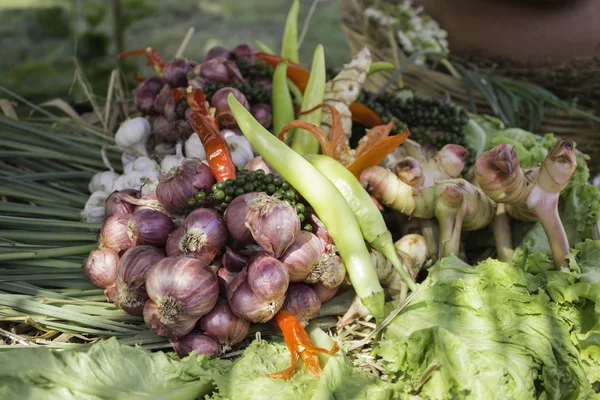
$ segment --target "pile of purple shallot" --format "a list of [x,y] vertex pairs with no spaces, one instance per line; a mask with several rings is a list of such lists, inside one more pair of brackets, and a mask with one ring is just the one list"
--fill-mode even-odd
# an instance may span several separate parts
[[263,192],[250,192],[236,197],[227,206],[221,202],[206,202],[200,207],[189,207],[188,200],[200,191],[209,192],[215,181],[209,168],[199,159],[189,158],[181,165],[162,175],[155,194],[143,196],[136,190],[113,191],[105,203],[105,217],[97,249],[91,252],[85,264],[85,272],[93,284],[104,289],[107,299],[129,314],[142,317],[150,330],[156,335],[168,338],[179,355],[184,356],[194,350],[215,357],[241,341],[248,335],[251,324],[269,322],[282,308],[291,313],[303,324],[318,315],[322,303],[333,297],[345,279],[345,267],[321,222],[307,209],[307,218],[315,233],[302,229],[296,209],[290,203]]

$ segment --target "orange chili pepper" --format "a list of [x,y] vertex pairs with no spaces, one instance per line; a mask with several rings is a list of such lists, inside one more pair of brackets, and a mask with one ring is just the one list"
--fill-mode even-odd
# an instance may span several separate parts
[[147,58],[147,65],[153,67],[157,73],[161,76],[164,69],[165,64],[161,57],[158,54],[155,49],[149,47],[144,49],[138,49],[125,51],[118,54],[118,59],[134,55],[145,55]]
[[298,128],[306,130],[314,134],[321,146],[324,155],[332,156],[332,151],[330,143],[325,134],[320,128],[313,124],[309,122],[300,120],[295,120],[285,125],[282,129],[278,136],[278,140],[284,141],[285,134],[292,129]]
[[371,146],[389,136],[389,134],[395,123],[391,122],[389,124],[377,126],[367,131],[366,135],[360,140],[355,150],[355,157],[359,157],[368,150]]
[[325,104],[329,109],[332,117],[330,145],[332,150],[332,157],[335,159],[339,159],[344,151],[348,147],[346,144],[345,135],[342,122],[341,115],[337,109],[333,106],[329,104],[325,103]]
[[[288,61],[287,72],[287,76],[299,89],[303,94],[305,90],[310,76],[310,72],[307,69],[300,65],[291,61]],[[275,55],[267,53],[261,52],[257,52],[253,55],[275,68],[283,59],[282,57]]]
[[396,135],[387,137],[378,141],[370,146],[364,153],[356,158],[352,164],[347,167],[358,179],[361,173],[367,168],[377,165],[389,154],[401,144],[405,141],[409,134],[409,130],[407,128],[403,133]]
[[187,93],[186,99],[193,112],[188,116],[187,120],[198,135],[207,155],[207,160],[212,173],[217,181],[223,181],[227,179],[235,179],[236,175],[236,169],[230,154],[228,144],[220,133],[219,129],[215,126],[215,122],[210,116],[210,112],[202,89],[196,88],[187,91],[182,88],[173,90],[173,96],[176,103]]
[[368,107],[359,103],[352,103],[349,108],[352,114],[352,120],[361,124],[368,128],[372,128],[379,125],[383,124],[381,119],[377,113]]
[[331,350],[315,347],[312,343],[306,331],[294,316],[288,312],[282,309],[275,318],[277,323],[283,333],[284,339],[291,355],[291,366],[281,371],[266,375],[269,377],[287,380],[294,375],[298,357],[298,353],[303,360],[306,367],[319,378],[321,376],[322,370],[316,353],[334,354],[340,349],[336,342]]

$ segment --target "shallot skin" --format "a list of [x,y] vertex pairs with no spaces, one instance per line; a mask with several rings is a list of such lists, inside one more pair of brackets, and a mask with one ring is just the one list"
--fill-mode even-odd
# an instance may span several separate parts
[[116,284],[119,259],[118,253],[109,248],[93,250],[88,257],[85,264],[85,273],[89,280],[96,286],[105,289]]
[[285,266],[278,260],[263,253],[253,257],[249,260],[248,265],[233,278],[227,289],[227,298],[233,312],[240,317],[256,323],[262,323],[271,320],[279,310],[283,304],[289,284],[289,275]]
[[159,305],[170,302],[176,302],[181,312],[198,318],[209,312],[217,302],[218,296],[218,280],[216,274],[204,263],[192,258],[180,256],[178,257],[167,257],[158,262],[149,273],[146,282],[146,289],[149,297]]
[[168,174],[161,176],[160,182],[156,189],[156,196],[161,205],[170,213],[176,215],[180,215],[184,214],[188,207],[188,200],[200,190],[206,191],[210,190],[215,181],[210,169],[199,159],[191,158],[183,161],[181,165]]
[[219,345],[216,340],[205,334],[196,332],[192,332],[177,340],[172,340],[171,343],[175,351],[180,358],[184,358],[194,351],[201,355],[205,355],[210,358],[216,357],[220,352]]
[[321,302],[316,291],[308,285],[299,283],[293,283],[289,286],[285,301],[282,308],[294,315],[299,322],[303,325],[307,324],[309,320],[318,316],[321,306]]
[[242,341],[248,333],[250,326],[249,322],[237,316],[232,312],[226,299],[220,298],[214,308],[206,315],[201,318],[200,325],[203,331],[213,337],[222,345],[228,346],[236,344]]
[[[141,245],[133,248],[125,252],[119,261],[115,303],[120,308],[132,315],[141,316],[144,304],[148,297],[146,290],[146,278],[151,268],[159,261],[165,257],[163,250],[149,245]],[[114,294],[111,290],[110,294],[114,296]]]

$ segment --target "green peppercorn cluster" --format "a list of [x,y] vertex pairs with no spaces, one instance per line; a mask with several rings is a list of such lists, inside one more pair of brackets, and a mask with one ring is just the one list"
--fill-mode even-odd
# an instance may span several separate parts
[[[289,183],[279,176],[268,173],[262,170],[250,171],[238,168],[236,176],[236,179],[228,179],[224,181],[216,183],[212,186],[211,193],[200,191],[193,197],[188,200],[188,205],[192,208],[201,207],[206,203],[214,200],[221,202],[225,205],[229,204],[235,197],[252,192],[263,192],[276,198],[285,201],[295,208],[301,223],[305,220],[306,209],[304,204],[300,202],[297,192]],[[303,227],[303,229],[312,230],[311,226],[307,224],[309,228]]]
[[[464,110],[435,98],[411,97],[404,99],[391,93],[383,93],[375,98],[373,93],[362,92],[357,101],[367,105],[381,117],[383,123],[395,122],[392,134],[398,134],[407,128],[411,131],[410,138],[418,143],[432,146],[439,149],[448,144],[456,144],[461,145],[468,149],[467,161],[471,164],[474,153],[469,147],[464,136],[464,128],[469,119],[468,113]],[[365,134],[365,128],[358,124],[354,124],[353,131],[353,136],[358,136],[357,140]]]
[[229,82],[231,83],[212,83],[207,85],[203,90],[207,99],[211,99],[215,92],[224,87],[230,87],[239,90],[245,97],[249,104],[264,103],[270,103],[271,99],[271,92],[265,89],[265,88],[260,82],[253,80],[248,80],[243,83]]
[[235,61],[235,63],[238,69],[244,78],[271,78],[273,74],[274,70],[272,66],[264,61],[259,59],[255,59],[253,64],[246,59],[239,59]]

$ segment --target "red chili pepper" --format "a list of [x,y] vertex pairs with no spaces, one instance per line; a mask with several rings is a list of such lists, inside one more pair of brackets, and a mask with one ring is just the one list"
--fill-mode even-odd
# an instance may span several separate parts
[[[305,90],[310,76],[310,72],[307,69],[300,65],[291,61],[288,61],[287,73],[287,77],[297,86],[303,94]],[[253,55],[275,68],[283,59],[282,57],[275,55],[267,53],[262,52],[258,52]]]
[[298,357],[298,353],[303,360],[306,367],[314,374],[320,377],[322,370],[316,353],[334,354],[340,349],[336,342],[331,350],[315,347],[312,343],[306,331],[294,316],[287,311],[283,310],[278,313],[275,319],[279,327],[283,333],[284,339],[291,355],[291,366],[281,371],[266,375],[269,377],[287,380],[294,375]]
[[372,128],[383,124],[381,119],[379,115],[374,111],[368,107],[363,105],[359,103],[352,103],[349,108],[352,114],[352,120],[361,124],[368,128]]
[[227,179],[235,179],[236,175],[236,169],[231,157],[227,143],[221,134],[213,119],[210,116],[210,112],[202,89],[196,88],[187,91],[182,88],[173,90],[173,96],[176,103],[185,95],[188,102],[188,104],[193,111],[187,118],[187,120],[198,135],[206,153],[208,163],[213,175],[217,181],[223,181]]
[[141,49],[129,50],[118,54],[118,59],[134,55],[145,55],[147,58],[147,65],[153,67],[157,73],[161,76],[164,69],[165,64],[161,57],[158,54],[154,48],[148,47],[149,48]]

